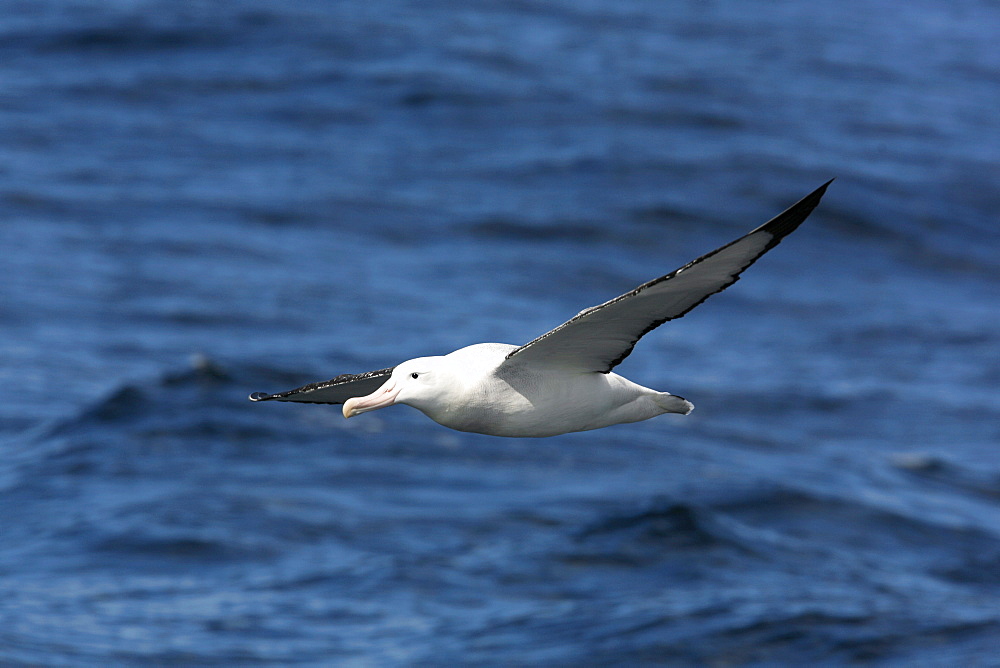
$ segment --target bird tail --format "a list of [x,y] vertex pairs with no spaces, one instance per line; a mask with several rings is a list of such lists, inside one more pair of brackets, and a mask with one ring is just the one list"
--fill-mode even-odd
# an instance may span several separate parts
[[654,398],[655,403],[662,408],[665,412],[682,414],[687,415],[693,410],[694,406],[692,403],[682,397],[666,393],[659,393]]

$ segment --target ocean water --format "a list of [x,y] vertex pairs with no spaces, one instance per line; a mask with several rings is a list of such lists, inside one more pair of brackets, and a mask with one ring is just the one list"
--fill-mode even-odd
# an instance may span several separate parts
[[[449,2],[75,2],[0,3],[0,664],[5,666],[294,665],[779,665],[1000,666],[1000,49],[1000,6],[989,0],[890,2]],[[502,439],[448,431],[404,406],[345,421],[336,406],[252,404],[245,397],[486,341],[521,344],[576,314],[738,237],[831,177],[837,178],[814,216],[727,292],[648,335],[617,371],[643,384],[688,397],[695,413],[548,439]]]

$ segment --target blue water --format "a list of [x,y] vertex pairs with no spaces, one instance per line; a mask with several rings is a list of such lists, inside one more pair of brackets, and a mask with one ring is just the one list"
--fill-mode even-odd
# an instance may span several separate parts
[[[988,0],[889,2],[539,2],[81,2],[3,2],[0,20],[0,665],[799,665],[1000,666],[1000,114],[1000,6]],[[403,406],[345,421],[336,407],[249,403],[245,397],[486,341],[523,343],[575,314],[737,237],[832,177],[838,178],[813,216],[729,291],[647,336],[618,370],[635,381],[692,399],[695,413],[543,440],[502,439],[451,432]]]

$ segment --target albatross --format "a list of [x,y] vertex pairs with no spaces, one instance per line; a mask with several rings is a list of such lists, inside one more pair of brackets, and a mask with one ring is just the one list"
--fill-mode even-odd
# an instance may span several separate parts
[[745,270],[797,228],[816,207],[832,179],[776,217],[738,239],[607,302],[584,310],[558,327],[520,346],[498,343],[477,343],[442,356],[418,357],[384,369],[357,374],[346,374],[275,394],[256,392],[250,395],[250,401],[277,401],[343,405],[345,419],[397,403],[414,407],[438,423],[455,430],[507,437],[544,437],[641,421],[666,413],[689,414],[694,405],[682,397],[644,387],[612,372],[632,351],[639,339],[665,322],[682,317],[711,296],[734,284]]

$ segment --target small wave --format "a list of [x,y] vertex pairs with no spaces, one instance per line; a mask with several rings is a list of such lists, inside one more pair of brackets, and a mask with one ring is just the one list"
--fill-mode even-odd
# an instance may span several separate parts
[[131,533],[97,540],[90,548],[96,552],[139,555],[149,557],[202,561],[206,560],[221,561],[230,560],[239,555],[232,545],[217,541],[200,538],[179,536],[171,538],[146,536]]
[[534,224],[527,222],[504,219],[490,219],[471,224],[466,229],[470,235],[477,238],[514,240],[536,242],[566,242],[593,243],[608,237],[608,231],[599,226],[580,223],[546,223]]
[[[878,188],[885,194],[900,189],[898,209],[894,212],[876,211],[867,212],[841,205],[835,200],[824,204],[823,225],[853,240],[861,240],[874,247],[889,250],[927,268],[982,275],[984,279],[993,280],[997,273],[995,258],[981,252],[982,247],[989,247],[988,242],[980,246],[959,243],[959,240],[978,237],[986,241],[996,233],[991,230],[984,233],[975,229],[975,218],[971,221],[958,220],[946,227],[942,226],[929,227],[925,215],[916,211],[907,211],[908,204],[901,200],[909,195],[893,183],[881,183]],[[951,225],[968,227],[965,234],[957,234]]]
[[222,45],[233,40],[233,34],[208,27],[179,27],[144,25],[135,21],[116,25],[94,25],[62,30],[16,33],[4,35],[6,48],[29,48],[41,52],[98,52],[139,54],[146,52],[181,51],[201,47]]
[[141,470],[152,476],[162,475],[164,467],[184,467],[188,457],[197,452],[203,457],[252,456],[258,446],[264,449],[277,438],[293,437],[297,422],[273,422],[265,412],[253,409],[247,398],[250,389],[264,385],[291,386],[302,380],[300,376],[271,369],[246,369],[234,374],[218,362],[202,356],[194,356],[190,367],[165,373],[160,378],[124,384],[74,415],[60,419],[28,434],[7,450],[6,457],[8,466],[6,487],[46,485],[62,476],[113,478],[133,476]]
[[651,506],[638,512],[614,516],[604,520],[586,529],[579,535],[580,539],[585,540],[599,536],[625,532],[635,534],[638,539],[662,540],[681,545],[704,545],[716,543],[718,539],[714,536],[706,519],[706,511],[684,503],[677,503],[666,500],[657,500]]
[[892,465],[914,477],[948,486],[954,489],[990,499],[1000,499],[1000,475],[995,471],[976,471],[951,462],[943,457],[926,453],[899,453],[892,458]]
[[754,556],[758,550],[756,537],[739,528],[733,526],[711,508],[663,499],[654,499],[647,506],[634,511],[614,515],[598,521],[578,533],[575,540],[578,550],[564,557],[565,561],[577,564],[612,563],[635,566],[679,558],[684,554],[689,560],[691,553],[709,554],[721,551],[735,553],[738,559]]
[[472,106],[486,107],[495,104],[497,100],[495,95],[485,92],[460,91],[449,89],[442,89],[431,86],[414,88],[401,93],[398,97],[398,104],[405,107],[417,108],[435,105],[446,105],[467,107]]
[[155,402],[157,393],[165,389],[186,386],[205,388],[211,386],[232,382],[232,377],[217,363],[202,356],[194,356],[190,368],[180,371],[166,373],[161,378],[145,383],[129,383],[121,386],[76,415],[62,420],[49,428],[44,436],[52,436],[78,432],[87,425],[125,422],[134,420],[150,410]]

